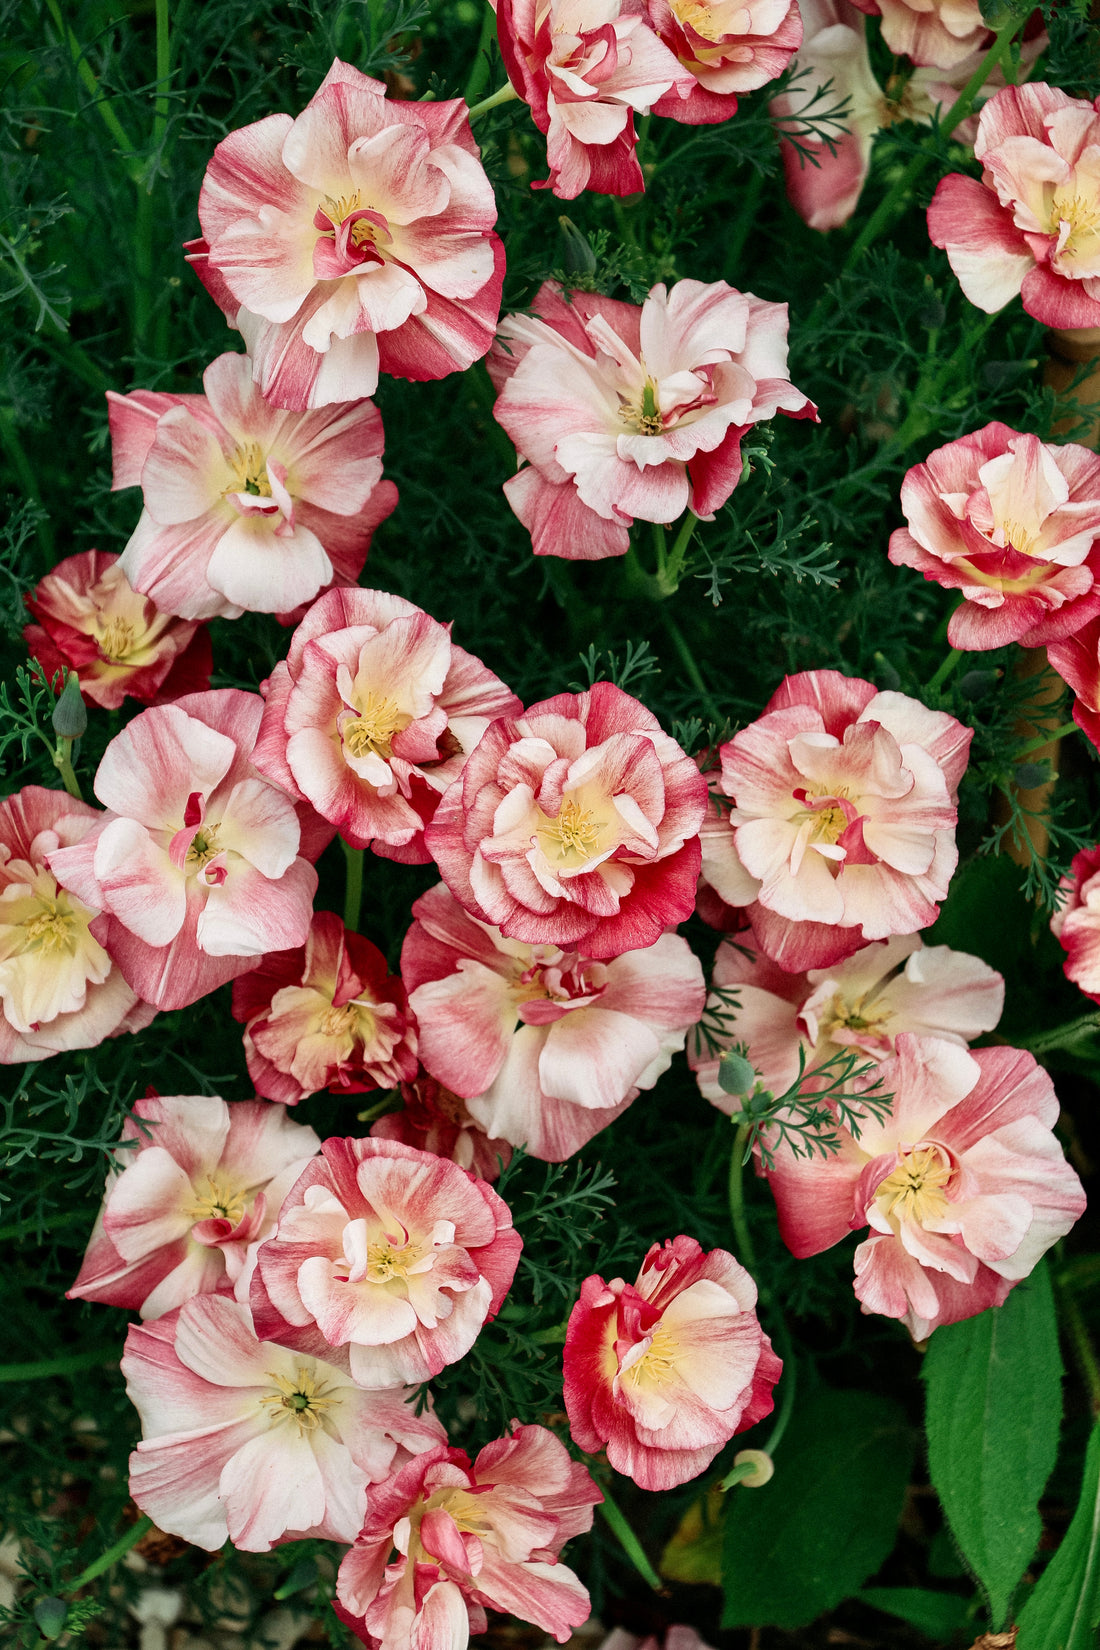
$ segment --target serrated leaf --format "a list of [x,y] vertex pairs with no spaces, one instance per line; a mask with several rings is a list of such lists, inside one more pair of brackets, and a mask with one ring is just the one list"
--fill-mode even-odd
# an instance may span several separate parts
[[775,1459],[775,1473],[770,1483],[759,1490],[736,1489],[730,1492],[723,1553],[724,1627],[770,1625],[788,1629],[802,1627],[852,1594],[876,1571],[892,1549],[912,1462],[913,1438],[902,1407],[878,1393],[822,1391],[797,1405]]
[[988,1595],[994,1627],[1003,1623],[1022,1575],[1034,1552],[1042,1529],[1037,1504],[1055,1462],[1061,1416],[1060,1382],[1062,1373],[1053,1296],[1044,1262],[1010,1294],[1005,1304],[963,1322],[939,1328],[932,1337],[922,1370],[926,1386],[926,1425],[931,1476],[958,1545]]
[[967,1624],[969,1617],[969,1601],[959,1595],[918,1588],[864,1588],[857,1596],[859,1602],[870,1605],[909,1623],[932,1638],[945,1639]]
[[1100,1619],[1100,1424],[1094,1425],[1088,1444],[1081,1494],[1075,1514],[1058,1549],[1020,1615],[1017,1650],[1094,1650]]

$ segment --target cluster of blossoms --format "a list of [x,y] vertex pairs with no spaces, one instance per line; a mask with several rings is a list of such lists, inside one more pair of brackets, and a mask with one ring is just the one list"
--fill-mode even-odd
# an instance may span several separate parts
[[[713,781],[642,703],[609,681],[526,705],[438,619],[400,596],[359,586],[373,531],[397,506],[373,395],[380,373],[434,380],[485,358],[520,466],[504,490],[536,553],[590,561],[627,553],[633,523],[713,518],[739,482],[744,433],[779,412],[813,420],[817,409],[787,376],[787,306],[686,278],[634,305],[544,283],[527,314],[498,319],[504,262],[493,196],[461,101],[406,103],[338,60],[301,116],[270,115],[219,143],[203,185],[192,265],[249,348],[214,360],[197,395],[139,390],[109,397],[116,488],[141,487],[143,512],[120,559],[93,551],[64,560],[33,592],[27,643],[48,676],[74,670],[86,699],[116,711],[127,694],[146,706],[106,745],[90,804],[33,786],[0,803],[0,1062],[33,1060],[136,1030],[229,984],[255,1099],[147,1095],[127,1122],[73,1296],[137,1311],[122,1364],[144,1431],[130,1463],[133,1499],[165,1530],[213,1551],[227,1539],[250,1552],[309,1536],[345,1543],[337,1610],[371,1650],[462,1647],[490,1608],[513,1611],[564,1642],[589,1613],[588,1593],[559,1555],[589,1525],[602,1492],[548,1426],[519,1423],[472,1459],[453,1446],[422,1387],[465,1356],[505,1304],[524,1245],[494,1181],[517,1148],[550,1163],[568,1159],[651,1089],[708,1016],[723,1029],[690,1052],[704,1098],[732,1113],[720,1074],[726,1050],[748,1059],[757,1092],[785,1097],[846,1049],[858,1065],[850,1099],[890,1094],[822,1160],[774,1129],[761,1154],[785,1242],[806,1257],[859,1230],[854,1289],[863,1309],[903,1321],[916,1338],[1000,1303],[1083,1211],[1083,1193],[1054,1136],[1055,1091],[1028,1053],[967,1046],[999,1023],[1004,981],[979,958],[922,942],[957,868],[958,795],[972,730],[909,696],[827,669],[786,676],[758,717],[721,744]],[[685,1483],[771,1410],[781,1365],[756,1314],[757,1285],[734,1256],[682,1233],[649,1247],[635,1281],[587,1277],[564,1330],[564,1403],[573,1442],[652,1491]],[[1090,737],[1100,728],[1100,458],[994,424],[932,453],[907,476],[889,558],[963,594],[948,635],[957,647],[1044,646],[1078,691]],[[555,194],[640,189],[634,114],[713,122],[781,71],[803,40],[792,0],[498,1],[499,38],[510,78],[544,132]],[[990,278],[951,226],[996,187],[1002,217],[1032,151],[1011,139],[1011,115],[1059,159],[1048,219],[1012,223],[1026,301],[1045,303],[1075,279],[1073,317],[1091,303],[1091,240],[1077,208],[1092,127],[1041,86],[1001,91],[983,111],[976,151],[989,177],[939,194],[931,218],[968,291]],[[315,905],[318,858],[336,835],[352,853],[435,867],[441,879],[413,904],[398,975],[355,927]],[[976,3],[882,4],[885,41],[949,86],[989,40]],[[210,688],[209,619],[272,613],[293,633],[260,693]],[[1059,926],[1070,977],[1100,1001],[1100,848],[1078,856]],[[377,1090],[400,1094],[364,1137],[322,1137],[287,1114],[308,1096]],[[870,126],[861,113],[855,146],[814,211],[823,227],[844,217],[864,176]],[[820,15],[804,49],[817,66],[856,48],[869,81],[861,22]],[[724,931],[710,988],[680,926],[697,910]],[[929,118],[946,94],[929,79],[907,112]]]

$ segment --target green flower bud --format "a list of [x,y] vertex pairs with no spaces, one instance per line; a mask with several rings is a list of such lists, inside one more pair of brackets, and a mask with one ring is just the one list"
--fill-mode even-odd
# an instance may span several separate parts
[[747,1094],[755,1082],[756,1074],[751,1064],[740,1054],[734,1051],[727,1051],[720,1059],[718,1073],[719,1085],[725,1093],[735,1096],[741,1096]]
[[43,1637],[50,1641],[58,1639],[65,1628],[68,1612],[68,1606],[64,1600],[55,1596],[46,1596],[37,1600],[33,1608],[33,1617]]
[[83,736],[87,728],[87,712],[81,694],[78,676],[75,672],[69,671],[63,691],[58,698],[52,714],[52,727],[58,738],[77,739]]
[[562,260],[564,269],[567,273],[575,275],[588,275],[596,273],[597,261],[595,253],[587,238],[567,216],[561,214],[558,220],[563,246]]

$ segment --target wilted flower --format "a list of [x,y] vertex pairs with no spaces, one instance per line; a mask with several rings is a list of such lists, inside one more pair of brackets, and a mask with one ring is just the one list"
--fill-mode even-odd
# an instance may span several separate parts
[[63,1050],[92,1047],[119,1033],[143,1029],[155,1011],[137,997],[104,947],[99,910],[59,885],[47,861],[56,850],[74,845],[88,835],[101,816],[94,809],[63,792],[28,785],[0,802],[0,1065],[36,1061]]
[[92,550],[62,559],[24,599],[35,622],[23,628],[24,641],[48,680],[67,669],[76,672],[82,695],[105,709],[119,709],[127,696],[144,703],[165,702],[208,687],[212,663],[209,633],[203,625],[181,621],[132,588],[115,554]]
[[398,503],[395,485],[382,479],[383,430],[380,414],[369,400],[355,400],[326,411],[293,413],[270,407],[253,383],[249,357],[227,352],[205,369],[203,395],[179,395],[141,390],[123,396],[108,391],[115,489],[141,485],[145,510],[123,554],[122,567],[135,586],[165,610],[191,618],[238,617],[244,610],[289,615],[331,584],[355,585],[364,564],[374,529]]
[[1100,326],[1100,177],[1093,158],[1100,139],[1100,114],[1094,105],[1041,82],[1007,87],[993,95],[981,111],[974,155],[983,165],[981,182],[955,173],[942,179],[927,213],[932,244],[943,248],[966,296],[981,310],[995,313],[1019,292],[1025,311],[1046,325],[1060,330]]
[[634,1285],[593,1276],[585,1280],[569,1320],[564,1352],[564,1392],[573,1440],[588,1452],[605,1448],[611,1465],[646,1490],[670,1489],[704,1472],[727,1440],[765,1417],[773,1408],[772,1389],[783,1368],[756,1316],[757,1287],[732,1255],[718,1248],[706,1254],[695,1240],[684,1235],[650,1247]]
[[564,1542],[592,1527],[592,1508],[603,1499],[585,1468],[571,1460],[564,1446],[543,1426],[515,1424],[512,1433],[485,1446],[474,1462],[460,1449],[439,1447],[407,1465],[371,1495],[365,1526],[341,1565],[337,1582],[337,1613],[372,1650],[405,1650],[431,1645],[436,1650],[464,1650],[470,1634],[487,1630],[486,1606],[536,1624],[562,1644],[589,1615],[590,1598],[574,1573],[557,1559]]
[[652,27],[684,68],[688,69],[696,82],[686,96],[680,83],[654,103],[653,113],[691,124],[713,123],[730,119],[737,110],[737,94],[753,90],[781,76],[803,40],[803,25],[798,0],[708,0],[647,0],[647,12]]
[[581,695],[562,694],[533,706],[520,717],[493,722],[468,761],[460,779],[447,791],[426,834],[426,843],[450,889],[469,913],[508,937],[532,944],[583,949],[588,958],[606,959],[650,945],[691,913],[699,864],[698,830],[706,809],[707,781],[643,705],[608,682],[599,682]]
[[1048,444],[994,423],[932,452],[925,461],[909,470],[902,485],[901,503],[908,525],[891,534],[889,556],[892,563],[912,567],[947,588],[960,589],[965,599],[950,616],[947,638],[952,646],[969,652],[995,648],[1014,641],[1031,648],[1063,639],[1100,613],[1100,458],[1083,446]]
[[645,184],[635,153],[634,115],[647,113],[665,93],[687,98],[696,82],[649,27],[641,8],[624,7],[621,0],[495,0],[500,49],[512,86],[529,106],[537,128],[546,135],[550,178],[534,187],[550,187],[558,198],[572,200],[585,190],[621,196],[643,190]]
[[141,1415],[143,1438],[130,1458],[130,1494],[159,1529],[213,1552],[230,1540],[240,1551],[263,1552],[284,1541],[315,1537],[346,1543],[354,1539],[379,1485],[420,1451],[437,1451],[446,1436],[430,1410],[417,1415],[414,1392],[365,1392],[341,1370],[323,1360],[257,1340],[247,1307],[223,1295],[204,1295],[151,1324],[131,1326],[122,1365],[129,1395]]
[[427,102],[389,100],[384,85],[337,59],[301,115],[275,114],[229,134],[218,146],[207,170],[198,207],[204,239],[191,244],[191,262],[215,300],[244,335],[260,389],[275,405],[299,410],[373,395],[380,370],[401,377],[432,380],[466,368],[488,351],[498,315],[504,268],[503,246],[492,230],[496,217],[495,199],[470,130],[466,104],[460,99]]
[[247,1250],[273,1232],[282,1200],[322,1143],[311,1128],[288,1121],[284,1107],[255,1101],[233,1103],[212,1096],[150,1096],[138,1101],[124,1124],[120,1148],[108,1179],[104,1202],[78,1276],[67,1295],[137,1310],[147,1319],[158,1318],[196,1295],[233,1288],[245,1271]]
[[500,395],[493,412],[527,465],[505,484],[505,495],[532,537],[535,554],[590,560],[625,554],[632,520],[671,523],[688,509],[707,520],[726,502],[741,476],[740,440],[748,427],[781,412],[816,419],[816,408],[787,378],[787,305],[766,302],[720,283],[682,280],[669,290],[656,285],[642,307],[544,283],[533,301],[533,316],[506,316],[487,366]]
[[788,970],[828,967],[869,940],[914,932],[934,922],[957,862],[955,839],[957,785],[965,769],[972,731],[953,718],[898,692],[881,692],[868,682],[823,669],[785,678],[760,717],[722,746],[719,791],[734,803],[725,826],[718,820],[703,839],[703,870],[709,884],[728,905],[746,905],[759,948]]
[[291,1105],[321,1090],[360,1092],[392,1086],[417,1074],[416,1035],[401,977],[389,975],[384,955],[365,938],[347,929],[333,912],[315,912],[304,947],[274,953],[233,984],[233,1015],[246,1024],[244,1043],[249,1074],[259,1095]]
[[1063,967],[1066,976],[1094,1001],[1100,1002],[1100,845],[1080,851],[1072,860],[1069,874],[1062,882],[1064,902],[1052,917],[1051,928],[1067,954]]
[[689,1042],[689,1059],[704,1097],[728,1114],[739,1108],[735,1098],[723,1090],[718,1080],[721,1051],[742,1046],[761,1084],[778,1097],[798,1081],[800,1049],[807,1071],[846,1047],[878,1062],[892,1056],[899,1032],[930,1034],[962,1045],[997,1026],[1004,1002],[1004,978],[979,958],[944,946],[925,946],[917,935],[873,942],[829,968],[789,974],[765,956],[747,949],[751,935],[735,944],[723,941],[716,956],[708,1007],[722,1030],[705,1044]]
[[370,1135],[375,1138],[394,1140],[449,1159],[481,1179],[494,1181],[511,1160],[512,1148],[508,1141],[488,1137],[484,1127],[473,1115],[462,1098],[425,1073],[411,1082],[402,1082],[399,1087],[403,1106],[401,1110],[385,1113],[370,1126]]
[[421,1058],[427,1070],[462,1097],[485,1130],[545,1160],[562,1161],[605,1127],[665,1071],[704,1007],[703,969],[683,938],[666,932],[651,947],[599,962],[575,951],[505,939],[499,930],[471,919],[443,884],[419,898],[402,953],[402,972],[418,1022]]
[[467,1353],[485,1322],[496,1314],[511,1284],[522,1244],[507,1207],[492,1189],[447,1160],[386,1139],[326,1139],[321,1157],[309,1164],[283,1203],[276,1234],[260,1246],[250,1291],[257,1333],[290,1348],[330,1358],[365,1387],[388,1387],[427,1380]]
[[875,1083],[893,1102],[883,1120],[865,1113],[858,1141],[838,1124],[841,1150],[824,1158],[798,1156],[780,1142],[768,1177],[777,1202],[781,1235],[800,1258],[831,1248],[851,1231],[869,1226],[872,1234],[855,1250],[855,1291],[865,1312],[903,1319],[916,1340],[924,1340],[938,1324],[957,1322],[1003,1302],[1016,1282],[1028,1275],[1051,1244],[1067,1233],[1085,1208],[1085,1196],[1052,1131],[1059,1110],[1051,1079],[1030,1054],[1003,1046],[967,1051],[942,1039],[900,1035],[895,1056],[852,1085],[855,1096]]
[[444,791],[457,777],[491,719],[520,711],[520,701],[481,661],[452,644],[449,629],[403,598],[379,590],[331,591],[311,607],[293,635],[288,655],[263,686],[266,704],[253,760],[268,777],[312,807],[354,847],[371,846],[380,856],[418,864],[431,860],[421,834]]
[[292,800],[259,777],[250,760],[262,711],[260,697],[234,689],[192,695],[138,715],[108,746],[93,782],[96,796],[108,810],[77,845],[53,851],[48,862],[64,887],[107,914],[104,943],[131,986],[160,1009],[183,1007],[252,966],[251,958],[305,943],[318,875],[299,853],[301,830]]

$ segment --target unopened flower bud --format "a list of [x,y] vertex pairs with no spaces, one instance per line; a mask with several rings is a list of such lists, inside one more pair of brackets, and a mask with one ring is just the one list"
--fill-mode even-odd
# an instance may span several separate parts
[[719,1085],[725,1093],[735,1096],[741,1096],[747,1094],[756,1081],[756,1073],[750,1062],[737,1052],[731,1050],[723,1054],[719,1063],[718,1074]]
[[1018,789],[1029,790],[1048,782],[1053,777],[1049,761],[1044,761],[1023,763],[1016,767],[1013,777],[1013,782]]
[[561,214],[558,220],[563,246],[562,260],[565,273],[576,275],[587,275],[595,273],[597,266],[596,254],[587,238],[567,216]]
[[87,728],[87,712],[81,694],[79,679],[75,672],[69,671],[65,686],[56,703],[52,715],[52,728],[59,738],[77,739],[83,736]]
[[758,1449],[745,1449],[737,1453],[734,1458],[734,1466],[751,1465],[752,1470],[740,1478],[741,1486],[748,1488],[758,1488],[768,1483],[774,1474],[774,1462],[768,1453]]
[[51,1641],[58,1639],[64,1630],[69,1608],[64,1600],[55,1596],[46,1596],[37,1600],[33,1608],[33,1617],[43,1637]]
[[958,683],[959,691],[963,698],[973,700],[983,697],[994,688],[1003,676],[1003,671],[996,669],[976,669],[963,674]]

